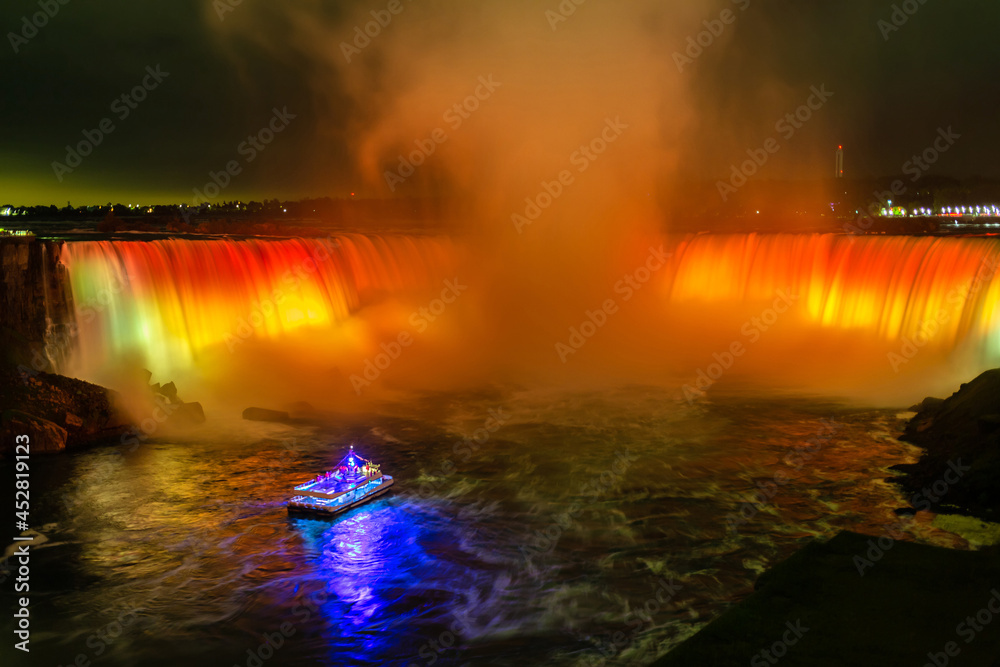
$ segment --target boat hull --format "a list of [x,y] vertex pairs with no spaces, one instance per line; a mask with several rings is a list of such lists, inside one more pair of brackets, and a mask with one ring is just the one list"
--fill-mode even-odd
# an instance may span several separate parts
[[381,484],[373,490],[354,500],[334,504],[324,503],[323,499],[304,497],[300,496],[288,501],[287,506],[289,514],[311,514],[325,516],[331,516],[340,514],[372,500],[387,493],[394,484],[394,479],[387,475],[383,475]]

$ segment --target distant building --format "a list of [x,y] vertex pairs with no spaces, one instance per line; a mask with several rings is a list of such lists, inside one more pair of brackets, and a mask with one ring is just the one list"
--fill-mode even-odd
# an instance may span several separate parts
[[844,155],[843,146],[839,145],[836,152],[835,171],[835,178],[843,178],[844,174],[843,166],[844,164]]

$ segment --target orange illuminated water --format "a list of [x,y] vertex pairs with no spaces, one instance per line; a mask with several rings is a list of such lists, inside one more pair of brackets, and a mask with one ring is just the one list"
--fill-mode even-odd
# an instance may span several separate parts
[[448,240],[405,236],[384,237],[347,234],[320,240],[209,240],[107,241],[66,243],[62,260],[68,267],[79,335],[75,361],[78,368],[94,369],[129,354],[153,368],[172,370],[198,364],[201,354],[218,349],[232,349],[251,340],[279,340],[303,330],[324,338],[330,346],[348,342],[351,332],[342,326],[358,310],[389,295],[404,295],[410,290],[424,289],[439,278],[453,260]]
[[[528,372],[549,361],[546,372],[558,380],[568,367],[551,353],[555,340],[578,317],[575,305],[566,314],[550,307],[569,300],[591,308],[612,293],[611,284],[581,285],[564,277],[542,275],[514,298],[505,298],[504,288],[535,272],[487,264],[456,269],[461,243],[438,237],[342,235],[322,240],[210,240],[110,241],[67,243],[63,251],[72,289],[79,334],[71,372],[87,379],[106,380],[97,370],[117,361],[144,364],[160,377],[172,377],[192,370],[224,376],[236,361],[254,370],[266,356],[280,369],[335,352],[325,367],[343,372],[342,389],[386,343],[406,331],[419,338],[422,348],[392,370],[393,381],[405,376],[422,387],[430,379],[465,371],[462,381],[491,380],[498,365]],[[1000,246],[993,239],[785,234],[703,234],[659,239],[672,254],[665,267],[651,276],[652,289],[621,309],[574,360],[572,368],[608,372],[607,349],[619,360],[632,353],[657,372],[685,372],[713,361],[712,352],[728,349],[731,341],[743,341],[740,324],[784,293],[795,296],[795,306],[732,372],[789,377],[810,359],[830,360],[846,349],[851,358],[839,362],[850,381],[861,373],[890,376],[920,348],[920,363],[932,373],[961,356],[963,373],[976,373],[1000,361]],[[428,304],[444,280],[459,274],[473,287],[423,336],[408,325],[408,315]],[[648,252],[648,241],[634,258],[609,258],[609,265],[641,266]],[[830,373],[817,373],[820,383],[830,381]],[[310,373],[310,366],[299,365],[295,373]]]
[[[776,395],[719,382],[705,402],[682,400],[675,391],[694,374],[668,375],[673,363],[706,367],[736,339],[748,345],[731,372],[779,373],[812,360],[788,353],[799,338],[861,383],[860,373],[892,375],[884,354],[923,332],[938,352],[924,357],[936,375],[958,349],[974,349],[981,367],[997,359],[1000,245],[985,239],[731,234],[659,239],[672,256],[632,301],[594,278],[595,290],[531,274],[534,285],[503,306],[512,274],[462,268],[460,243],[429,237],[343,235],[330,240],[241,240],[69,243],[63,248],[80,330],[75,360],[88,374],[123,357],[137,356],[165,382],[172,368],[211,369],[233,391],[250,377],[216,367],[233,359],[257,368],[285,349],[290,354],[266,369],[255,398],[271,403],[284,375],[311,401],[322,402],[337,381],[348,394],[351,384],[315,361],[321,349],[344,349],[344,376],[407,326],[408,315],[440,294],[441,280],[459,275],[470,287],[376,382],[394,381],[413,360],[429,359],[411,377],[419,389],[453,367],[474,366],[472,381],[502,383],[474,365],[486,357],[524,366],[545,354],[557,373],[634,353],[659,382],[615,387],[604,375],[598,388],[502,387],[484,391],[431,391],[358,409],[335,397],[321,422],[278,425],[241,421],[238,410],[209,410],[206,426],[181,436],[158,431],[134,450],[117,444],[61,458],[40,473],[58,503],[40,569],[70,581],[40,613],[43,624],[69,634],[71,623],[50,609],[118,610],[120,601],[142,611],[123,637],[109,646],[106,658],[122,664],[176,665],[175,646],[187,646],[215,664],[241,664],[274,618],[293,618],[301,640],[285,643],[279,662],[421,663],[428,645],[456,627],[459,637],[441,662],[475,662],[509,654],[511,637],[534,636],[523,651],[528,664],[647,664],[750,592],[758,575],[808,542],[847,529],[955,547],[965,542],[933,525],[933,516],[898,516],[908,500],[890,483],[888,466],[915,460],[917,450],[894,439],[902,424],[894,411],[850,408],[834,399]],[[356,440],[400,480],[395,492],[333,522],[288,518],[283,504],[295,484],[336,463]],[[546,322],[561,332],[611,295],[617,308],[567,365],[558,361]],[[751,349],[739,326],[747,316],[759,316],[781,290],[797,296],[796,304]],[[676,579],[684,589],[638,628],[628,615],[647,604],[659,576]],[[840,338],[883,358],[874,371],[831,351]],[[65,640],[42,639],[43,656],[57,662],[70,649]],[[608,257],[628,270],[646,265],[648,241],[631,257]],[[764,502],[755,494],[780,472],[789,480]],[[294,611],[320,591],[324,602],[304,621]],[[205,401],[206,388],[179,383],[183,393]],[[752,506],[746,523],[728,529],[726,521]],[[610,657],[603,651],[624,632],[628,641]],[[563,309],[542,306],[572,294],[577,299]],[[629,462],[623,474],[604,484],[619,460]],[[482,441],[493,413],[505,420]],[[814,386],[828,387],[829,375],[817,373]],[[572,518],[586,488],[594,491]]]
[[968,343],[994,361],[1000,348],[1000,245],[994,239],[954,238],[772,234],[704,235],[687,238],[676,246],[665,289],[672,304],[710,303],[762,303],[773,300],[779,289],[799,297],[796,315],[802,327],[857,333],[866,337],[892,341],[904,338],[949,349]]

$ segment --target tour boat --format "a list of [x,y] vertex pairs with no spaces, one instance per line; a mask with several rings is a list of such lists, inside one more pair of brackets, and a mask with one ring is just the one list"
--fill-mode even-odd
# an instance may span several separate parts
[[366,502],[387,492],[394,483],[393,477],[382,474],[379,466],[355,453],[352,445],[350,451],[333,470],[324,473],[309,481],[294,487],[297,494],[287,502],[288,512],[306,512],[330,515],[338,514]]

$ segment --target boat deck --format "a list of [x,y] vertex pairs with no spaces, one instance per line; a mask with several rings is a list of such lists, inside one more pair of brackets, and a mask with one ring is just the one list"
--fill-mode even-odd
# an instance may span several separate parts
[[338,495],[351,490],[355,487],[360,485],[367,479],[363,476],[360,476],[339,480],[332,476],[318,480],[314,480],[295,487],[296,492],[312,494]]
[[[376,479],[370,480],[354,489],[333,497],[321,497],[300,495],[292,498],[287,504],[289,511],[294,511],[324,514],[338,514],[383,494],[387,492],[394,482],[393,478],[387,475],[383,475]],[[302,490],[301,486],[296,490]]]

